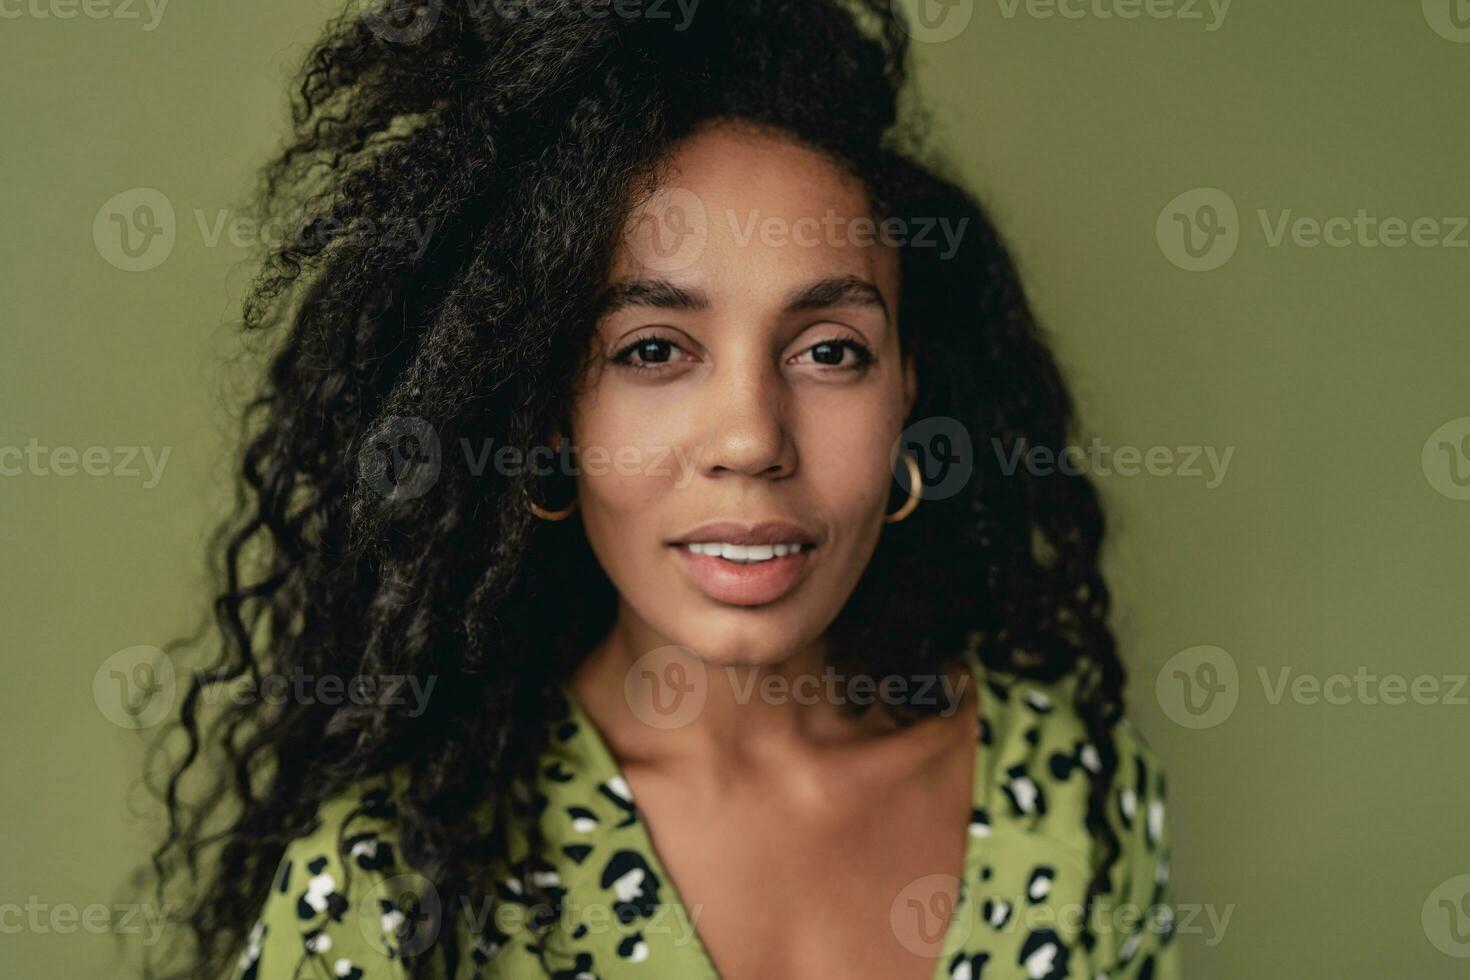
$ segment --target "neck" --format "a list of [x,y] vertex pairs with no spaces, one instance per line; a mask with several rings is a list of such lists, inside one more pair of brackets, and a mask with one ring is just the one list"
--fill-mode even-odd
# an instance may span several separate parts
[[574,674],[569,687],[620,758],[634,762],[675,762],[692,758],[749,762],[764,758],[788,760],[793,752],[863,737],[892,726],[879,706],[855,718],[842,711],[840,678],[827,668],[829,647],[825,636],[794,647],[788,655],[764,661],[749,659],[704,660],[687,648],[679,647],[623,605],[611,630],[590,652]]

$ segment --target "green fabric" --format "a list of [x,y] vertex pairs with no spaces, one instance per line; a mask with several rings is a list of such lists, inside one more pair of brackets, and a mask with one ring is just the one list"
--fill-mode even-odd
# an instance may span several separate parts
[[[1085,923],[1081,912],[1096,846],[1086,827],[1087,769],[1098,764],[1080,719],[1071,708],[1071,679],[1045,684],[993,672],[967,654],[980,694],[981,736],[963,878],[948,927],[931,930],[936,978],[958,980],[1085,978],[1175,980],[1180,972],[1172,928],[1162,772],[1150,749],[1125,719],[1112,736],[1119,761],[1107,811],[1123,848],[1097,912]],[[716,972],[658,860],[611,753],[570,692],[564,689],[567,710],[552,722],[536,792],[546,839],[540,884],[560,890],[565,909],[544,939],[544,957],[553,977],[715,980]],[[401,951],[413,952],[422,939],[399,931],[404,915],[435,904],[437,894],[400,862],[389,786],[379,782],[323,805],[316,830],[289,845],[253,933],[232,974],[232,980],[402,976]],[[515,883],[502,874],[490,943],[469,941],[469,927],[486,919],[483,907],[441,909],[447,923],[462,936],[460,978],[545,977]],[[918,914],[902,896],[874,896],[892,908],[895,929],[913,931],[904,917]],[[525,854],[523,839],[511,840],[513,855]]]

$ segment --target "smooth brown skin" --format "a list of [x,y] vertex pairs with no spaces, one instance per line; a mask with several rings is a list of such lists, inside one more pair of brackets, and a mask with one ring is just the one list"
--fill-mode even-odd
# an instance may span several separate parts
[[[706,297],[704,309],[690,310],[642,303],[624,306],[599,321],[594,370],[576,398],[571,437],[579,447],[679,448],[696,466],[687,482],[672,463],[668,473],[578,475],[578,504],[591,546],[621,596],[616,623],[572,677],[572,689],[606,740],[631,788],[660,860],[723,979],[822,977],[927,980],[936,962],[907,949],[890,922],[891,905],[917,878],[962,874],[977,744],[976,693],[963,667],[951,672],[964,696],[957,710],[899,729],[879,707],[854,720],[833,703],[739,697],[738,686],[752,677],[822,675],[827,630],[870,559],[891,497],[891,456],[917,390],[912,363],[901,357],[897,329],[899,265],[892,247],[819,232],[800,245],[789,238],[799,218],[870,215],[863,187],[822,155],[775,132],[723,121],[704,128],[675,148],[668,177],[683,204],[696,199],[707,220],[692,247],[662,255],[651,238],[661,224],[634,216],[609,281],[655,278]],[[817,532],[820,541],[796,590],[773,603],[745,608],[716,602],[691,585],[668,541],[712,519],[756,520],[789,519]],[[640,657],[671,644],[689,648],[703,665],[708,694],[698,714],[671,731],[646,724],[623,684]],[[787,300],[813,281],[848,276],[871,284],[882,299],[791,310]],[[649,370],[608,360],[637,337],[669,340]],[[875,358],[861,370],[856,355],[813,354],[814,345],[837,338],[860,339]],[[763,238],[759,223],[774,216],[785,223],[787,239]],[[741,240],[754,212],[756,235]]]

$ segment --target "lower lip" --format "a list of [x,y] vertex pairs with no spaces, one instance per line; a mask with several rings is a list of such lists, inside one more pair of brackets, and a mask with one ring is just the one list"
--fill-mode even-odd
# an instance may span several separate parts
[[774,602],[792,591],[797,584],[811,549],[805,546],[799,553],[773,558],[762,562],[743,564],[735,563],[716,556],[694,553],[685,546],[674,546],[695,584],[710,598],[722,603],[743,606],[755,606]]

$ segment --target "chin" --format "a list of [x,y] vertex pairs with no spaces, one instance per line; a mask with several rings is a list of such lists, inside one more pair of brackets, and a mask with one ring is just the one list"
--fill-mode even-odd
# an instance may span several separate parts
[[807,623],[805,627],[787,622],[789,615],[762,615],[760,608],[725,607],[709,611],[692,612],[679,618],[677,626],[664,634],[676,638],[674,642],[691,650],[708,666],[769,666],[779,664],[799,654],[820,636],[823,630],[820,624]]
[[729,667],[752,667],[777,665],[791,658],[797,651],[789,647],[736,641],[730,641],[711,646],[707,643],[699,647],[691,647],[708,668]]

